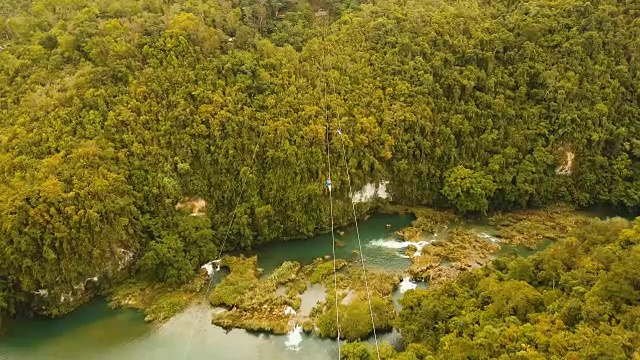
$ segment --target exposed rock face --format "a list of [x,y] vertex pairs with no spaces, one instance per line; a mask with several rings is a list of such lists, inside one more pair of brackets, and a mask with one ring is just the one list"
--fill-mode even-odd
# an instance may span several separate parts
[[92,299],[97,293],[97,288],[105,282],[109,281],[123,273],[123,269],[130,265],[135,253],[122,248],[114,248],[112,254],[112,258],[100,268],[97,264],[92,273],[84,274],[88,277],[84,281],[79,278],[78,283],[71,286],[49,288],[33,291],[34,298],[32,306],[36,313],[52,317],[58,317],[67,314]]
[[179,203],[175,205],[176,210],[184,210],[189,211],[191,216],[201,216],[205,215],[205,211],[207,204],[205,200],[201,198],[197,197],[187,198],[182,199]]
[[411,226],[398,231],[396,233],[406,241],[414,241],[412,242],[418,241],[422,233],[422,230],[418,228]]
[[119,271],[123,269],[130,264],[130,263],[134,256],[134,252],[124,249],[120,248],[116,248],[116,256],[118,263],[118,268],[117,270]]
[[410,275],[415,278],[419,278],[424,277],[429,274],[430,271],[439,267],[441,262],[439,258],[428,254],[415,257],[412,257],[412,261],[413,263],[409,270]]
[[386,187],[389,181],[382,181],[376,185],[377,184],[371,183],[364,186],[361,190],[354,193],[352,197],[352,201],[356,203],[368,202],[373,200],[377,198],[384,199],[388,199],[389,195],[387,192]]
[[556,174],[560,175],[564,175],[567,176],[572,175],[573,171],[574,162],[575,154],[569,150],[565,151],[566,158],[563,164],[560,165],[556,170]]

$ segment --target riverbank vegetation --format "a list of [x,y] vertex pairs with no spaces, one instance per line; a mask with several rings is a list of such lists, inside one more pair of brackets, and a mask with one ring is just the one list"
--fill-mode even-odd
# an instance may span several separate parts
[[[214,312],[212,320],[213,324],[227,328],[241,328],[254,331],[262,331],[277,334],[285,334],[297,325],[303,326],[306,332],[316,331],[319,336],[335,337],[337,333],[335,318],[334,264],[332,260],[317,259],[311,263],[303,266],[296,262],[285,262],[262,280],[257,266],[257,256],[252,258],[224,256],[222,264],[231,271],[213,290],[210,296],[210,301],[213,306],[221,306],[226,309]],[[337,293],[341,316],[340,322],[341,336],[349,340],[365,339],[372,331],[366,290],[362,270],[359,266],[358,260],[355,256],[351,261],[338,260],[336,264],[337,274]],[[377,329],[382,331],[391,329],[395,314],[391,294],[399,282],[399,275],[376,270],[368,270],[368,281]],[[308,286],[315,283],[322,284],[326,295],[314,306],[308,314],[300,312],[302,299]]]
[[[396,323],[408,346],[402,354],[389,354],[385,359],[450,359],[485,358],[524,358],[601,359],[636,358],[640,347],[640,330],[638,321],[640,312],[640,275],[637,265],[640,260],[640,218],[633,223],[618,217],[607,221],[591,219],[583,226],[575,228],[563,239],[541,252],[526,258],[514,255],[497,259],[485,267],[462,274],[455,280],[432,289],[408,291],[400,301],[402,306]],[[345,345],[342,359],[375,359],[376,355],[361,343]]]
[[468,231],[460,229],[454,229],[446,235],[446,239],[432,241],[427,245],[421,246],[419,254],[414,246],[410,246],[407,252],[413,262],[408,271],[411,276],[415,278],[423,279],[433,286],[456,277],[460,272],[483,266],[491,260],[490,256],[500,249],[499,245]]
[[[373,311],[373,317],[376,331],[380,333],[384,331],[391,331],[395,317],[395,312],[392,300],[388,298],[384,299],[374,294],[371,298],[371,309],[367,298],[357,297],[346,304],[338,303],[340,330],[340,338],[349,341],[365,339],[373,333],[371,319],[371,311]],[[336,324],[336,306],[327,304],[323,314],[319,316],[316,322],[317,330],[318,335],[335,339],[338,334]],[[334,300],[334,295],[329,297]]]
[[204,275],[198,275],[188,283],[176,288],[170,287],[166,285],[157,283],[148,283],[132,280],[126,281],[113,288],[108,290],[107,296],[109,300],[109,307],[116,308],[124,307],[138,309],[145,313],[145,321],[149,322],[156,321],[164,321],[172,317],[185,309],[195,298],[206,283],[207,279]]
[[451,210],[439,210],[422,206],[405,206],[394,204],[386,204],[381,207],[381,212],[388,213],[409,213],[414,215],[416,219],[412,222],[411,226],[399,230],[397,234],[406,241],[415,241],[419,240],[421,236],[425,236],[434,234],[439,230],[445,228],[452,223],[460,221],[459,217]]
[[[323,263],[319,260],[303,268],[296,262],[285,262],[264,279],[259,279],[260,273],[257,267],[257,257],[246,258],[242,256],[238,257],[226,256],[222,260],[222,266],[229,268],[230,272],[214,289],[208,298],[213,306],[225,306],[229,311],[218,311],[213,316],[213,324],[227,328],[241,328],[254,331],[262,331],[277,334],[286,334],[291,328],[295,313],[300,308],[300,300],[298,296],[306,289],[306,282],[313,266]],[[278,294],[276,290],[281,285],[287,286],[290,284],[296,284],[291,287],[292,291],[286,291],[282,294]],[[297,286],[299,280],[304,286]]]
[[[470,214],[535,207],[562,201],[581,207],[599,204],[635,209],[640,205],[640,76],[640,32],[636,2],[608,0],[444,1],[289,1],[279,2],[184,0],[73,0],[53,3],[48,0],[0,1],[0,313],[13,316],[41,312],[58,316],[74,308],[66,301],[92,277],[107,282],[128,266],[141,281],[162,283],[176,290],[192,279],[201,265],[215,259],[223,243],[226,251],[328,231],[328,200],[322,184],[327,175],[325,138],[329,138],[336,223],[347,223],[352,213],[341,148],[343,139],[353,190],[388,180],[387,191],[396,203],[443,207]],[[324,105],[329,110],[330,136],[325,135]],[[328,19],[315,15],[321,6],[328,10]],[[179,206],[196,200],[198,209]],[[514,242],[523,231],[512,227]]]
[[[311,322],[317,330],[317,334],[324,337],[336,338],[338,334],[338,329],[336,321],[336,295],[339,317],[340,337],[349,341],[353,341],[367,338],[373,331],[371,323],[371,312],[372,310],[376,331],[388,331],[392,330],[395,311],[391,295],[400,282],[400,274],[374,269],[367,269],[367,282],[364,281],[364,275],[358,259],[355,259],[337,274],[337,295],[335,289],[333,276],[325,276],[324,285],[327,290],[326,301],[319,303],[312,311]],[[369,307],[368,294],[371,299],[371,309]],[[312,328],[307,323],[304,328]],[[369,294],[366,293],[368,285]]]
[[476,219],[481,222],[486,222],[493,227],[492,234],[472,232],[463,228],[465,220],[446,210],[437,210],[416,206],[387,205],[383,208],[385,212],[400,213],[412,213],[416,218],[410,226],[395,232],[399,237],[414,244],[407,247],[407,255],[411,258],[412,266],[407,270],[414,279],[426,280],[432,286],[454,279],[461,273],[484,265],[493,259],[504,245],[514,249],[521,247],[534,250],[541,246],[544,241],[554,241],[565,238],[571,231],[589,224],[593,217],[576,211],[574,207],[567,205],[556,205],[541,209],[530,209],[491,214],[486,218]]
[[495,214],[489,218],[489,223],[498,230],[498,235],[502,243],[517,246],[523,246],[530,249],[536,249],[545,239],[552,240],[556,240],[564,238],[570,232],[580,227],[590,224],[590,217],[580,213],[577,213],[573,207],[565,205],[558,205],[542,209],[535,209],[521,210]]

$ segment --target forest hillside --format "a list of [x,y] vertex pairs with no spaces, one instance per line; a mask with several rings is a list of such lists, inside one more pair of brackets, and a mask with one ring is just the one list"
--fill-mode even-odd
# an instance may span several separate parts
[[[537,206],[562,200],[580,206],[602,204],[638,209],[640,195],[640,2],[608,0],[479,0],[437,1],[381,0],[370,4],[353,1],[315,3],[301,1],[203,0],[1,0],[0,5],[0,313],[14,314],[31,308],[37,293],[48,301],[63,302],[92,277],[111,275],[131,263],[136,273],[148,279],[178,285],[190,279],[200,265],[216,257],[235,205],[239,203],[227,248],[241,248],[276,240],[312,235],[329,229],[328,200],[322,184],[327,175],[324,107],[329,112],[332,171],[337,222],[347,222],[350,206],[338,129],[342,130],[349,170],[355,189],[388,180],[387,190],[395,202],[454,208],[473,213]],[[321,6],[329,11],[326,17],[316,16]],[[48,307],[51,316],[67,310]]]

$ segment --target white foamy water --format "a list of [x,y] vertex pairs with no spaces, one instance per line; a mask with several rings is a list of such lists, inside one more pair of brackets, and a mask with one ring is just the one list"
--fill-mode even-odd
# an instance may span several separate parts
[[403,242],[391,240],[379,239],[378,240],[374,240],[369,243],[370,246],[381,247],[389,248],[394,249],[400,249],[405,248],[411,245],[415,244],[416,243],[408,242]]
[[414,290],[417,288],[417,284],[415,282],[411,281],[410,277],[404,277],[402,281],[399,285],[399,289],[400,293],[404,293],[409,290]]
[[489,234],[483,232],[483,233],[478,234],[478,236],[484,239],[486,239],[493,243],[499,243],[500,241],[499,239]]
[[417,249],[413,256],[416,257],[421,255],[423,247],[430,244],[430,241],[420,241],[422,242],[419,242],[415,245],[414,245]]
[[[220,260],[214,260],[212,261],[207,263],[201,266],[201,268],[206,270],[209,277],[210,277],[213,275],[214,271],[218,271],[220,268]],[[215,268],[214,266],[215,263]]]
[[[370,246],[390,248],[391,249],[404,249],[410,246],[414,246],[417,249],[413,256],[420,256],[422,251],[423,247],[430,244],[430,241],[420,241],[416,242],[402,241],[387,240],[383,239],[374,240],[369,243]],[[399,254],[400,257],[409,257],[403,254]]]
[[207,263],[200,267],[207,271],[208,276],[212,276],[213,272],[214,272],[214,268],[212,264],[213,263]]
[[302,327],[298,325],[287,334],[287,338],[285,342],[285,345],[288,349],[298,351],[301,349],[300,344],[303,340],[302,335]]

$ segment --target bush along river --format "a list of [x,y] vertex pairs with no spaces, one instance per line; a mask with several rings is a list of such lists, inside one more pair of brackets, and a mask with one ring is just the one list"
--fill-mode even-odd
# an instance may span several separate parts
[[[213,271],[212,290],[206,301],[198,301],[163,323],[146,323],[141,311],[123,308],[112,311],[104,299],[95,300],[61,319],[37,319],[16,321],[8,324],[7,331],[0,339],[0,359],[40,360],[51,359],[182,359],[191,338],[187,359],[336,359],[333,263],[328,259],[332,246],[330,233],[307,239],[271,244],[238,256],[226,256],[221,271]],[[527,256],[564,236],[590,216],[562,208],[500,214],[477,221],[463,221],[451,213],[425,209],[389,208],[392,213],[375,215],[360,223],[360,234],[370,288],[375,301],[374,310],[382,334],[378,339],[397,347],[402,347],[401,335],[389,327],[403,293],[412,289],[438,285],[464,271],[469,271],[511,251]],[[358,311],[364,300],[356,232],[353,226],[336,230],[336,254],[339,259],[338,298],[341,315],[362,326],[341,325],[342,336],[357,337],[370,331],[369,313]]]

